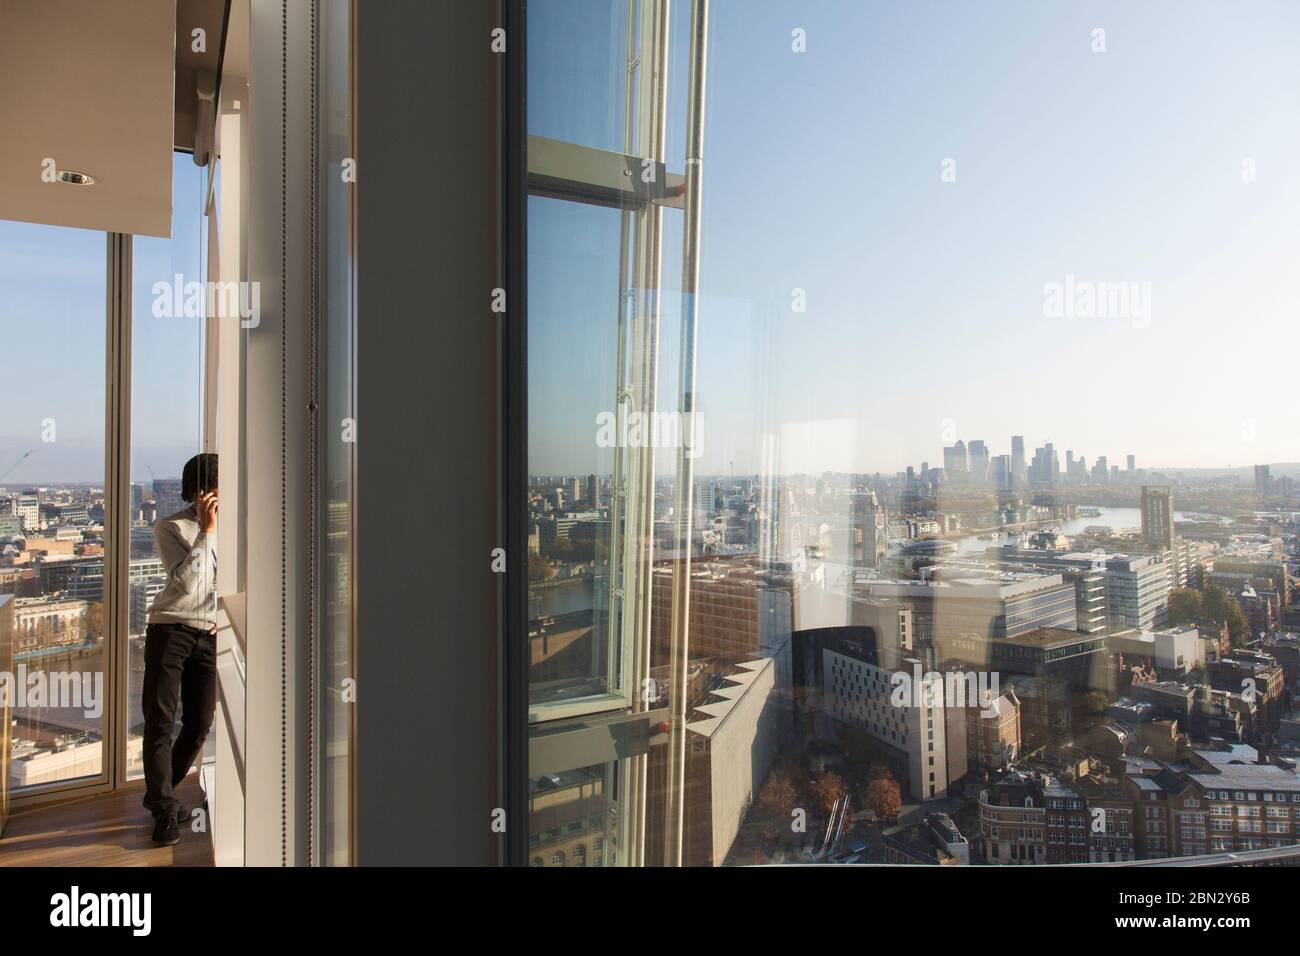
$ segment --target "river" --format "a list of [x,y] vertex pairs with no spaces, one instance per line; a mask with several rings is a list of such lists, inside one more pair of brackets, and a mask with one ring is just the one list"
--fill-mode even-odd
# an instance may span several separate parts
[[[1054,528],[1069,536],[1083,533],[1085,529],[1091,526],[1107,526],[1116,531],[1127,528],[1136,529],[1141,527],[1141,515],[1139,507],[1112,507],[1083,505],[1079,507],[1094,508],[1101,512],[1100,516],[1080,517],[1061,522],[1044,524],[1039,530]],[[959,553],[978,553],[999,544],[1009,543],[1009,536],[1004,533],[996,540],[980,540],[978,536],[973,535],[962,538],[957,541]],[[1175,521],[1185,520],[1182,512],[1174,511]]]

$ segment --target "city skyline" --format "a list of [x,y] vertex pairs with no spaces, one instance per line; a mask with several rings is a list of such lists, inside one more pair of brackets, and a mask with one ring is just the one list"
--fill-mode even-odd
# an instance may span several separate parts
[[[24,456],[25,452],[40,451],[39,441],[27,449],[19,442],[0,437],[0,451],[11,457],[0,461],[0,489],[27,486],[103,484],[102,444],[96,447],[87,442],[74,443],[75,454],[64,457],[78,462],[79,477],[60,475],[52,477],[28,472],[34,456]],[[1171,477],[1178,473],[1241,473],[1247,476],[1256,465],[1266,465],[1281,474],[1300,473],[1300,454],[1293,460],[1235,462],[1216,465],[1147,465],[1140,452],[1123,452],[1106,456],[1110,465],[1118,465],[1121,478],[1127,474],[1126,459],[1129,454],[1137,456],[1137,473],[1163,473]],[[183,463],[202,449],[181,447],[142,447],[132,444],[132,483],[148,485],[155,477],[160,480],[178,477]],[[930,456],[889,469],[862,470],[858,469],[796,469],[771,472],[723,469],[716,472],[696,467],[695,476],[721,478],[733,474],[738,477],[763,475],[788,476],[807,474],[879,475],[887,478],[904,473],[908,467],[918,467],[928,461],[932,469],[943,467],[944,445]],[[595,474],[606,477],[612,472],[586,469],[546,471],[529,469],[530,478]],[[1002,447],[987,439],[990,461],[1000,455],[1011,455],[1011,435]],[[155,468],[156,474],[146,479],[140,476],[148,473],[149,462],[173,462],[174,473]],[[1026,438],[1026,461],[1031,460],[1033,451],[1048,443]],[[1079,450],[1051,442],[1062,461],[1062,475],[1065,452]],[[666,466],[657,470],[657,479],[671,478],[674,470]],[[1095,463],[1098,454],[1087,454],[1088,461]],[[969,447],[971,440],[958,437],[962,441]]]
[[[1300,459],[1293,461],[1251,462],[1243,464],[1234,463],[1217,466],[1143,465],[1141,454],[1134,453],[1137,460],[1135,470],[1130,473],[1127,469],[1126,460],[1129,453],[1124,453],[1122,457],[1099,456],[1108,458],[1108,465],[1119,466],[1119,476],[1162,474],[1174,479],[1179,473],[1191,473],[1191,477],[1206,477],[1220,474],[1249,477],[1254,468],[1262,465],[1277,471],[1277,475],[1300,474]],[[891,478],[905,474],[908,467],[919,468],[923,462],[928,462],[932,470],[943,470],[944,447],[940,447],[933,456],[890,469],[859,470],[825,469],[821,471],[799,470],[769,472],[732,470],[714,471],[696,468],[694,472],[696,480],[706,477],[716,479],[768,476],[785,477],[828,474],[852,476],[877,476]],[[583,477],[592,473],[606,479],[611,471],[572,470],[540,471],[529,469],[529,479]],[[1046,442],[1039,444],[1026,441],[1026,464],[1030,463],[1033,451],[1047,446]],[[1061,460],[1061,474],[1064,479],[1064,453],[1075,450],[1051,443]],[[989,445],[990,461],[1002,455],[1011,456],[1009,439],[1006,452],[996,452],[997,446]],[[656,479],[660,481],[674,477],[673,470],[664,468],[657,472]],[[1087,455],[1087,460],[1095,465],[1098,455]]]

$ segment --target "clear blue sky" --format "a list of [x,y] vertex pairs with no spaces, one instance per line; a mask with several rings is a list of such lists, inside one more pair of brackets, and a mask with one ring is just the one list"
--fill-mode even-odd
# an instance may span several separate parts
[[[1286,399],[1300,290],[1300,3],[892,3],[713,0],[710,28],[698,389],[706,427],[701,473],[844,470],[894,471],[923,460],[940,465],[946,427],[1009,454],[1010,434],[1024,434],[1029,451],[1044,441],[1117,464],[1131,451],[1143,467],[1213,467],[1300,459],[1295,403]],[[595,447],[595,414],[612,407],[617,285],[617,214],[536,199],[530,204],[530,473],[609,472],[609,452]],[[622,151],[623,5],[594,0],[534,0],[530,5],[530,132]],[[1069,274],[1085,280],[1150,282],[1151,321],[1045,318],[1043,287]],[[682,171],[688,3],[672,4],[669,167]],[[660,408],[676,407],[678,297],[667,291],[662,335]],[[681,217],[670,211],[664,248],[664,285],[679,287]],[[806,289],[807,313],[791,313],[793,288]],[[807,53],[790,51],[794,28],[806,30]],[[940,181],[945,158],[956,159],[957,182]],[[1242,183],[1242,160],[1254,159],[1258,180]],[[1090,50],[1097,27],[1105,29],[1106,53]],[[765,437],[774,436],[775,457],[763,459]]]
[[[0,475],[9,470],[26,451],[31,453],[0,484],[104,481],[106,238],[103,233],[0,220],[0,335],[6,359],[0,394]],[[186,458],[199,450],[202,331],[199,319],[153,317],[151,285],[182,273],[183,281],[199,280],[206,226],[200,214],[204,173],[187,154],[175,154],[173,165],[173,238],[137,237],[134,241],[133,318],[132,479],[149,482],[151,466],[158,477],[178,476]],[[43,441],[45,419],[54,419],[54,442]]]

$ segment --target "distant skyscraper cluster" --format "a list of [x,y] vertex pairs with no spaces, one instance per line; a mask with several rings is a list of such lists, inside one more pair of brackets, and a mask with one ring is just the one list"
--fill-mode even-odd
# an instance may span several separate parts
[[[960,439],[943,449],[943,480],[952,483],[994,488],[1003,491],[1027,487],[1048,487],[1059,484],[1103,484],[1124,482],[1133,483],[1139,479],[1135,455],[1127,454],[1126,469],[1122,473],[1118,465],[1111,465],[1107,456],[1099,456],[1090,468],[1085,456],[1076,456],[1073,450],[1066,450],[1063,469],[1059,452],[1050,441],[1035,449],[1031,459],[1026,460],[1024,436],[1011,436],[1011,454],[994,456],[985,440],[975,439],[968,443]],[[927,467],[923,464],[921,478],[929,479]]]

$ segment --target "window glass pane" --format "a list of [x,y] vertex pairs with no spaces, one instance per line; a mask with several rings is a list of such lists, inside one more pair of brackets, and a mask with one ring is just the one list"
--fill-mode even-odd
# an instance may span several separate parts
[[[530,37],[528,86],[530,97],[538,97],[547,108],[530,112],[528,123],[529,134],[622,153],[626,110],[623,79],[627,72],[628,6],[603,0],[570,0],[562,3],[547,2],[538,10],[530,10],[528,26]],[[570,42],[576,36],[581,42]]]
[[103,599],[106,322],[106,237],[101,233],[0,220],[0,334],[8,346],[9,359],[0,389],[0,590],[0,669],[14,678],[5,736],[11,790],[98,776],[104,770],[105,696],[109,679]]
[[[530,378],[530,403],[536,414],[558,425],[552,432],[531,435],[529,594],[530,703],[541,704],[607,694],[620,689],[617,660],[610,655],[608,521],[600,509],[611,493],[599,476],[610,473],[609,454],[591,441],[599,411],[612,407],[619,298],[619,211],[535,198],[529,203],[532,291],[530,341],[534,373]],[[585,354],[581,364],[595,373],[574,381],[568,356],[576,344]],[[560,475],[561,464],[583,464],[582,475]],[[548,474],[547,461],[556,463],[555,475]]]
[[[1300,12],[1282,7],[1230,24],[1231,49],[1207,61],[1201,37],[1221,28],[1215,13],[1159,2],[1116,15],[1106,39],[1065,9],[1025,1],[989,11],[926,3],[903,10],[851,2],[710,4],[706,49],[693,58],[692,2],[535,0],[529,4],[529,122],[530,142],[529,303],[530,714],[536,748],[559,766],[585,766],[596,743],[623,756],[620,862],[714,864],[755,862],[1084,863],[1209,853],[1205,817],[1154,780],[1187,779],[1188,741],[1246,810],[1258,809],[1224,748],[1266,748],[1276,735],[1294,612],[1300,470],[1293,411],[1261,380],[1260,344],[1288,341],[1297,286],[1300,133],[1294,123]],[[703,115],[702,144],[689,144],[688,116]],[[699,196],[698,238],[683,209]],[[693,62],[707,62],[707,79],[692,87]],[[530,840],[554,829],[534,815]]]
[[[144,721],[140,700],[143,686],[145,637],[149,608],[166,583],[166,573],[153,537],[155,523],[191,506],[181,499],[181,475],[184,464],[202,449],[204,309],[194,291],[206,277],[207,220],[201,215],[206,192],[206,169],[196,166],[188,153],[173,154],[173,218],[171,238],[133,237],[131,520],[130,598],[128,627],[129,661],[126,768],[130,777],[143,775],[141,746]],[[205,745],[207,756],[213,752],[214,738],[210,733]]]
[[619,851],[619,796],[617,764],[608,763],[537,776],[529,779],[529,865],[539,867],[582,867],[615,865]]

